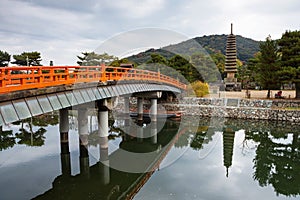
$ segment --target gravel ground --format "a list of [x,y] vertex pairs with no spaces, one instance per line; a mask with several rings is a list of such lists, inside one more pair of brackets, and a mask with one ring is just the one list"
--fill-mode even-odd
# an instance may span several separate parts
[[[227,92],[222,92],[215,94],[210,94],[205,97],[210,97],[219,98],[217,97],[226,98],[246,98],[246,90],[242,90],[241,92],[231,92],[225,91]],[[251,99],[266,99],[267,95],[267,90],[249,90]],[[286,99],[291,98],[295,98],[295,91],[293,90],[283,90],[282,93],[282,97],[283,95]],[[274,98],[275,94],[276,92],[277,94],[278,90],[272,90],[271,93],[271,98]]]

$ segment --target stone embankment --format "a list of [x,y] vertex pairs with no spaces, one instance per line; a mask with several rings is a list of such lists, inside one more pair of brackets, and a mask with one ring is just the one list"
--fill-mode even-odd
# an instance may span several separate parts
[[260,100],[248,99],[226,98],[184,98],[175,104],[166,103],[164,106],[168,111],[182,111],[183,115],[190,115],[208,117],[222,117],[229,118],[252,119],[260,119],[271,120],[288,121],[297,123],[300,122],[300,101],[296,100],[279,99],[277,100]]

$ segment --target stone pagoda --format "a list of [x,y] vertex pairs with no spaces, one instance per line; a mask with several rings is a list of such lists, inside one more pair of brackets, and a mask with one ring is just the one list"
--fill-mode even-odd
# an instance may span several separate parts
[[226,55],[225,68],[226,78],[224,78],[225,90],[230,91],[241,91],[241,83],[237,82],[237,78],[235,78],[235,75],[237,71],[237,58],[236,41],[236,37],[233,33],[233,24],[231,24],[231,32],[227,37],[226,51]]

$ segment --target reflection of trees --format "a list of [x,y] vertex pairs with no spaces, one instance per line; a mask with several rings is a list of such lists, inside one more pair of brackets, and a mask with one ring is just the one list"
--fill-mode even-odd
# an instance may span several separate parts
[[15,138],[12,133],[13,133],[12,130],[8,130],[4,131],[2,128],[2,126],[0,126],[0,151],[7,149],[14,146],[15,144]]
[[36,131],[34,131],[32,130],[32,126],[31,124],[29,125],[30,129],[29,131],[24,128],[21,128],[19,129],[20,133],[17,133],[15,134],[16,138],[20,139],[18,142],[18,144],[24,144],[30,146],[40,146],[44,145],[44,142],[45,138],[44,133],[46,133],[46,129],[42,128],[40,128]]
[[293,196],[300,195],[300,144],[299,133],[293,133],[292,142],[287,141],[287,134],[282,133],[278,132],[275,133],[267,131],[262,132],[249,132],[249,138],[259,143],[256,152],[256,156],[254,159],[254,167],[255,171],[253,176],[255,180],[259,181],[260,186],[266,186],[270,184],[273,186],[277,194],[282,194],[288,196]]
[[[50,125],[54,125],[58,124],[58,116],[56,113],[52,113],[54,114],[41,115],[15,122],[12,124],[21,126],[21,127],[18,132],[14,135],[12,130],[4,131],[3,131],[1,126],[0,128],[0,151],[12,147],[16,144],[24,144],[30,146],[40,146],[44,145],[46,129],[41,127],[46,127]],[[33,126],[41,126],[35,131],[33,130]],[[17,140],[18,142],[15,141]]]
[[178,139],[174,145],[176,148],[181,148],[185,147],[189,145],[189,142],[191,138],[191,134],[188,132],[186,132],[182,134]]
[[30,124],[34,126],[46,127],[50,125],[57,125],[59,122],[59,117],[57,113],[52,113],[54,114],[46,114],[38,116],[33,116],[35,117],[25,119],[20,121],[17,121],[12,124],[16,125],[20,125],[25,124],[25,123]]
[[41,126],[46,127],[50,125],[54,125],[58,124],[58,115],[54,114],[49,114],[51,115],[43,115],[30,118],[14,123],[16,124],[20,124],[21,126],[22,127],[18,130],[21,132],[16,133],[15,136],[19,139],[18,144],[24,144],[30,146],[40,146],[44,145],[45,139],[44,133],[45,134],[47,130],[46,129],[41,127],[37,130],[35,131],[33,130],[33,126]]
[[208,126],[199,126],[197,131],[190,145],[194,150],[199,150],[203,148],[203,144],[207,144],[212,140],[212,136],[211,134],[207,134],[208,132]]

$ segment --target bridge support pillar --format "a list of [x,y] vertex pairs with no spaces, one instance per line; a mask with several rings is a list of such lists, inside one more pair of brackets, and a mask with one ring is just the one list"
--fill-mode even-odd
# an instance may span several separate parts
[[154,121],[152,122],[151,123],[151,140],[152,144],[157,144],[157,123],[158,122]]
[[143,142],[144,132],[143,133],[144,129],[143,131],[143,126],[138,126],[137,129],[137,141],[141,143]]
[[101,180],[104,185],[106,185],[110,183],[110,167],[109,162],[108,145],[108,137],[100,137],[99,139],[100,155],[100,159],[99,168],[101,176]]
[[137,103],[138,115],[138,121],[142,121],[143,119],[143,98],[142,97],[138,97],[137,99]]
[[80,173],[88,178],[89,178],[89,164],[88,145],[88,116],[87,109],[85,108],[79,108],[78,111],[78,125],[79,139],[80,157]]
[[129,114],[130,110],[129,109],[130,105],[129,96],[124,96],[124,112],[125,114]]
[[107,102],[106,100],[102,100],[97,102],[98,110],[98,135],[101,137],[107,137],[108,135],[108,113]]
[[60,134],[61,152],[63,154],[68,154],[69,152],[69,142],[68,138],[69,126],[68,113],[68,109],[64,108],[59,110],[59,128]]
[[126,141],[130,138],[129,134],[131,131],[132,127],[130,126],[131,120],[129,115],[126,115],[124,118],[124,126],[123,130],[124,132],[122,136],[122,140],[125,141]]
[[157,142],[157,99],[151,99],[150,118],[151,116],[151,142],[154,144],[158,143]]
[[151,104],[150,113],[151,121],[157,121],[157,99],[151,99]]
[[100,158],[100,162],[99,164],[102,182],[105,186],[106,185],[110,183],[110,171],[109,164],[108,145],[108,133],[109,129],[108,122],[108,114],[107,101],[106,99],[97,102],[98,112],[98,134],[99,138]]
[[71,164],[70,160],[69,143],[68,137],[69,127],[68,113],[68,109],[64,108],[64,109],[59,110],[59,127],[60,135],[61,153],[61,163],[62,175],[67,175],[65,176],[71,175]]

